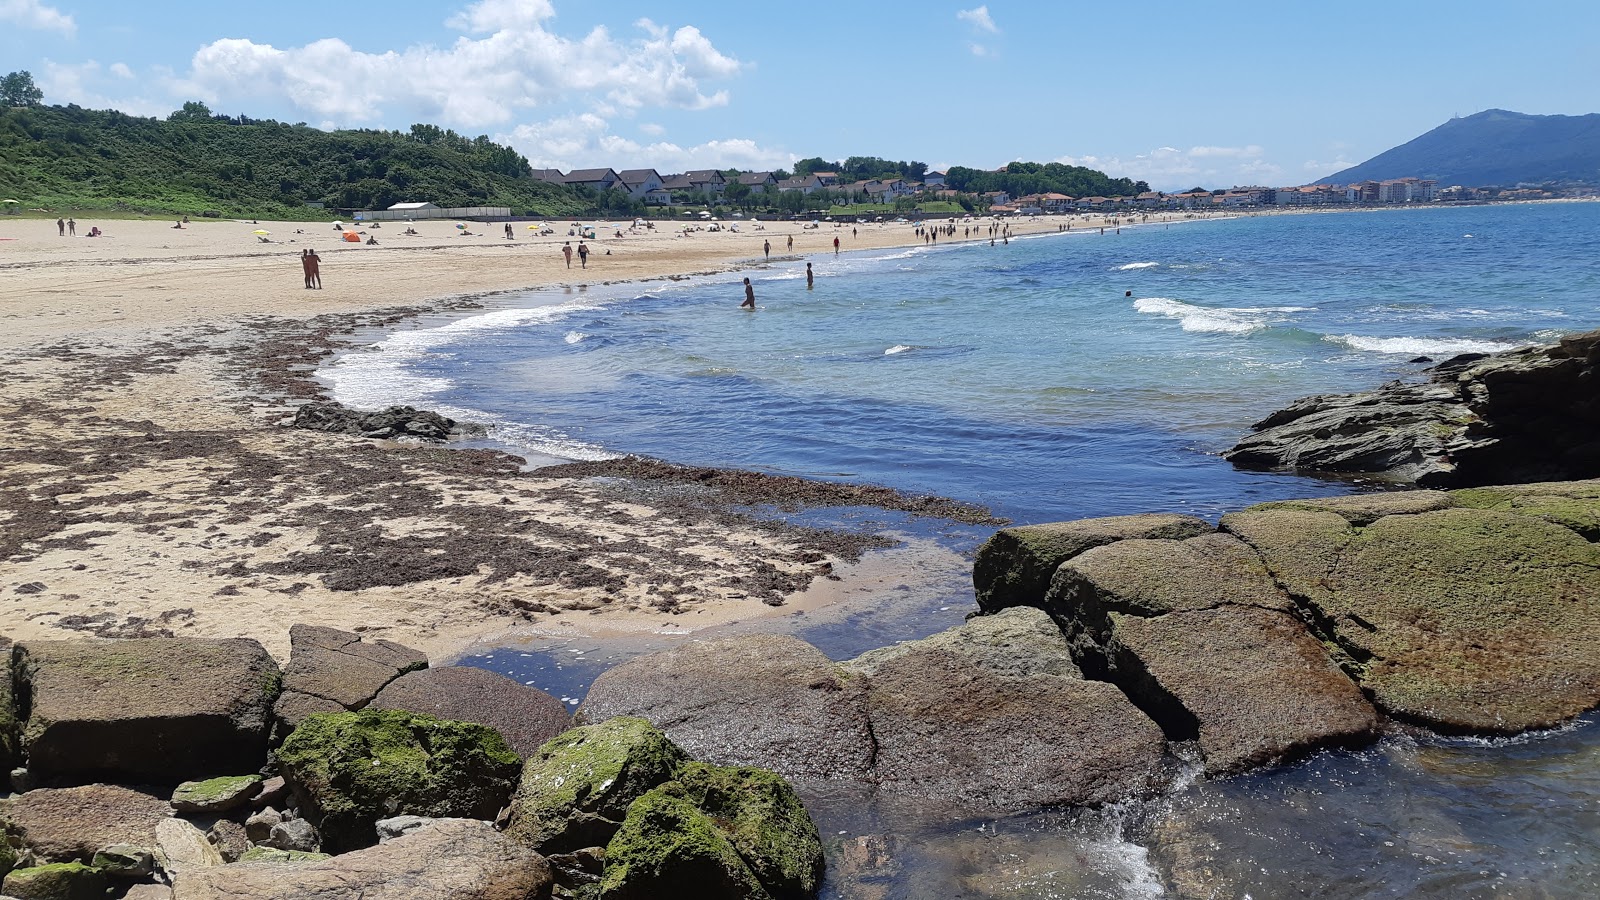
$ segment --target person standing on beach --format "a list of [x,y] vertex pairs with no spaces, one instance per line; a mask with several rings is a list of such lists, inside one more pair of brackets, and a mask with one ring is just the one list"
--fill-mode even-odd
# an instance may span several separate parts
[[787,236],[787,250],[792,252],[794,242],[792,234]]
[[754,291],[750,278],[746,277],[743,280],[745,295],[745,299],[740,305],[741,309],[747,308],[753,310],[756,308]]
[[587,259],[589,255],[589,249],[585,243],[580,240],[577,251],[580,259],[580,265],[582,269],[586,269],[587,265]]
[[564,256],[567,269],[570,269],[573,254],[573,250],[569,241],[563,245],[562,252]]
[[811,262],[806,263],[806,281],[808,291],[814,289],[814,275]]
[[840,249],[840,241],[839,237],[835,236],[833,240],[833,245],[835,252],[836,256],[839,255]]
[[58,234],[61,236],[65,236],[65,221],[59,217],[57,222],[58,228]]
[[322,285],[320,279],[320,257],[313,248],[308,253],[307,259],[310,277],[313,287],[318,290],[322,289]]
[[305,289],[312,289],[312,280],[310,262],[310,255],[311,251],[308,249],[303,249],[300,258],[302,265]]
[[770,260],[770,251],[771,247],[770,240],[764,240],[763,245],[764,255],[767,260]]
[[67,221],[68,236],[75,236],[75,220],[69,217]]

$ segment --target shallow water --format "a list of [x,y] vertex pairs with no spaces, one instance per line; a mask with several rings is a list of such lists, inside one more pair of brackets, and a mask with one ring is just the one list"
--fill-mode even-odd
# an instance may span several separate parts
[[[1355,485],[1235,470],[1215,456],[1258,418],[1300,395],[1353,390],[1419,371],[1412,357],[1509,348],[1600,325],[1600,204],[1583,203],[1252,218],[1123,228],[1122,233],[1047,235],[992,248],[986,244],[816,257],[817,290],[805,291],[802,259],[753,272],[760,309],[738,312],[737,276],[668,284],[529,294],[515,306],[395,334],[325,370],[338,398],[355,406],[407,402],[494,425],[494,439],[536,457],[595,458],[621,453],[888,485],[979,502],[1021,522],[1157,510],[1215,516],[1256,501],[1346,492]],[[1326,753],[1284,770],[1184,787],[1170,796],[1105,811],[950,824],[932,813],[807,786],[807,799],[830,846],[829,897],[1594,897],[1600,866],[1600,727],[1591,720],[1555,733],[1501,743],[1393,735],[1366,751]],[[965,567],[951,566],[844,608],[751,626],[799,633],[836,659],[951,627],[972,607]],[[682,638],[669,632],[624,640],[546,639],[465,659],[576,701],[606,666]],[[969,554],[987,532],[875,514],[821,512],[811,520],[893,531]]]

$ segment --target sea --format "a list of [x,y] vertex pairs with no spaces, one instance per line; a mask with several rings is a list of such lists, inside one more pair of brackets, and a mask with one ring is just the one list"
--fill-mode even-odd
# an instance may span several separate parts
[[[1219,456],[1257,420],[1300,396],[1367,389],[1459,354],[1513,349],[1600,327],[1600,202],[1570,202],[1143,221],[1122,226],[896,249],[754,259],[748,271],[683,279],[534,290],[458,316],[424,319],[338,357],[319,373],[336,399],[358,408],[407,403],[489,426],[489,442],[541,464],[639,454],[671,461],[882,485],[978,503],[1019,524],[1159,510],[1212,518],[1254,502],[1378,489],[1377,483],[1236,470]],[[1168,795],[1100,810],[957,823],[814,793],[806,798],[831,850],[827,897],[1119,898],[1176,896],[1289,897],[1563,898],[1600,896],[1600,722],[1593,715],[1556,731],[1492,741],[1395,732],[1366,750],[1322,753],[1291,767],[1214,782],[1188,776]],[[966,565],[989,530],[859,509],[798,513],[809,524],[874,529],[958,563],[918,568],[836,611],[780,624],[838,659],[954,626],[973,607]],[[676,638],[646,640],[544,639],[477,652],[460,661],[500,671],[575,703],[605,667]],[[894,861],[863,871],[857,850],[870,839]],[[752,278],[758,309],[740,310],[743,276]],[[809,241],[820,247],[837,232],[825,222]]]

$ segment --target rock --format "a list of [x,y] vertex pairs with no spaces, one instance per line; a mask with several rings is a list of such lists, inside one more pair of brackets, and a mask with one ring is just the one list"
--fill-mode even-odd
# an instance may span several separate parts
[[1544,483],[1457,490],[1450,494],[1455,506],[1501,511],[1533,516],[1573,530],[1592,542],[1600,542],[1600,479],[1584,481]]
[[283,801],[288,795],[288,789],[286,781],[280,776],[274,776],[262,782],[262,788],[251,801],[252,808],[260,809],[270,806],[281,805]]
[[1448,732],[1511,733],[1556,725],[1600,703],[1600,548],[1569,529],[1532,515],[1477,509],[1450,509],[1381,518],[1365,528],[1355,528],[1333,513],[1250,509],[1224,517],[1223,526],[1256,546],[1275,578],[1310,610],[1324,643],[1339,647],[1345,667],[1384,713]]
[[71,788],[33,790],[5,801],[2,817],[34,852],[47,861],[89,861],[100,848],[116,844],[155,847],[157,826],[171,816],[173,810],[163,798],[122,787],[98,784]]
[[131,887],[124,896],[122,900],[171,900],[172,896],[171,888],[165,885],[153,884],[142,884]]
[[1253,433],[1223,455],[1237,465],[1250,468],[1290,468],[1352,473],[1380,473],[1389,478],[1438,488],[1600,477],[1600,331],[1566,337],[1554,346],[1530,348],[1487,356],[1478,354],[1460,356],[1426,370],[1423,383],[1396,381],[1357,395],[1307,397],[1253,425]]
[[249,848],[250,841],[244,826],[235,820],[223,818],[214,822],[206,834],[207,838],[218,851],[226,863],[236,862]]
[[366,641],[358,635],[329,628],[297,624],[290,628],[291,656],[283,677],[283,695],[274,711],[287,728],[294,728],[307,714],[361,710],[389,683],[407,672],[426,668],[428,663],[425,654],[386,640]]
[[249,849],[240,857],[239,862],[299,863],[312,862],[334,858],[329,854],[296,850],[286,850],[265,846],[258,846]]
[[273,825],[267,838],[259,843],[263,846],[281,851],[297,853],[309,853],[316,852],[320,845],[316,828],[306,819],[288,819]]
[[108,887],[105,875],[98,870],[78,862],[67,862],[13,870],[5,876],[0,892],[16,900],[104,900]]
[[162,821],[157,827],[157,860],[163,870],[170,876],[194,869],[222,866],[224,861],[220,853],[200,830],[186,820],[173,818]]
[[1284,509],[1329,512],[1339,515],[1355,526],[1365,526],[1386,515],[1411,514],[1448,508],[1457,504],[1451,493],[1431,490],[1407,490],[1324,498],[1299,499],[1264,503],[1250,507],[1255,510]]
[[719,764],[764,766],[791,778],[865,778],[870,770],[872,738],[864,706],[861,682],[802,639],[782,635],[752,635],[692,643],[668,651],[640,657],[605,671],[593,684],[576,717],[581,725],[620,716],[647,718],[694,757]]
[[1115,614],[1107,652],[1116,662],[1117,682],[1155,695],[1141,704],[1147,709],[1182,708],[1181,725],[1167,722],[1170,737],[1197,738],[1208,774],[1227,774],[1292,760],[1326,746],[1355,746],[1369,742],[1377,734],[1378,716],[1353,682],[1329,658],[1319,642],[1293,617],[1280,611],[1240,606],[1221,607],[1147,618]]
[[263,780],[261,776],[253,774],[242,776],[224,776],[201,781],[190,781],[180,784],[172,796],[171,805],[180,812],[220,813],[246,805],[260,791]]
[[561,853],[605,844],[614,834],[631,804],[646,792],[671,779],[688,757],[658,729],[640,718],[617,717],[596,725],[575,728],[550,741],[524,764],[519,785],[512,800],[506,834],[545,853]]
[[[815,896],[820,887],[824,868],[823,850],[817,830],[793,788],[779,776],[767,770],[745,767],[720,767],[692,761],[682,766],[673,782],[682,787],[683,796],[708,817],[725,836],[768,894],[777,900],[801,900]],[[620,866],[630,864],[626,858],[618,860]]]
[[973,580],[979,607],[987,612],[1013,606],[1037,605],[1045,595],[1051,578],[1061,563],[1091,548],[1130,538],[1178,539],[1196,536],[1214,530],[1206,521],[1190,516],[1165,514],[1148,514],[1087,519],[1058,523],[1010,528],[999,531],[979,549],[973,569]]
[[446,442],[458,425],[455,421],[434,412],[414,409],[408,406],[392,406],[380,411],[361,411],[348,408],[336,402],[312,402],[299,407],[293,421],[293,427],[379,439],[409,439],[436,442]]
[[704,812],[673,789],[682,790],[674,784],[648,792],[632,805],[621,828],[607,846],[605,867],[600,886],[600,897],[606,900],[764,900],[769,896],[754,873],[741,858],[731,841]]
[[496,832],[490,824],[473,820],[447,819],[388,843],[323,860],[289,865],[270,862],[244,862],[223,868],[186,873],[174,882],[174,900],[231,900],[245,896],[257,900],[503,900],[521,900],[549,896],[551,877],[549,864],[533,850]]
[[438,819],[411,815],[404,815],[381,820],[376,823],[376,830],[380,843],[385,843],[396,838],[403,836],[435,822]]
[[884,789],[981,814],[1002,814],[1061,804],[1099,804],[1150,791],[1167,776],[1163,733],[1113,685],[1083,680],[1068,656],[1065,640],[1047,615],[1036,609],[1019,608],[973,619],[953,632],[867,654],[848,665],[863,674],[876,751],[874,778]]
[[274,809],[268,807],[249,816],[245,822],[246,837],[253,843],[261,843],[268,839],[274,827],[284,821],[283,816]]
[[109,877],[117,879],[134,880],[145,878],[154,872],[154,859],[151,848],[132,844],[113,844],[98,850],[93,856],[91,865]]
[[279,668],[258,642],[247,639],[140,638],[111,641],[44,641],[21,644],[22,662],[32,697],[31,715],[23,731],[30,773],[37,778],[82,780],[105,777],[158,783],[210,775],[218,771],[254,771],[265,762],[270,710],[280,687]]
[[479,723],[498,730],[517,754],[525,758],[535,753],[544,743],[572,726],[572,719],[564,703],[549,694],[496,673],[473,667],[456,666],[424,669],[405,674],[383,688],[370,704],[373,708],[402,710],[427,714],[442,719]]
[[[17,653],[9,638],[0,638],[0,789],[7,787],[7,777],[20,762],[21,724],[18,718],[18,703],[14,694],[18,674]],[[18,790],[24,790],[19,786],[13,786]]]
[[1246,605],[1272,609],[1288,609],[1291,601],[1277,588],[1260,557],[1246,543],[1226,534],[1211,534],[1180,541],[1132,539],[1090,550],[1065,564],[1055,575],[1044,605],[1058,620],[1073,624],[1097,613],[1096,607],[1137,615],[1159,615],[1175,611],[1204,609],[1226,604]]
[[552,873],[557,887],[573,894],[580,892],[592,885],[598,885],[603,870],[605,854],[604,847],[584,848],[570,853],[546,855],[546,859],[552,867]]
[[277,752],[278,763],[301,813],[317,827],[325,850],[338,853],[372,845],[377,842],[376,821],[402,814],[493,819],[515,788],[521,761],[495,730],[480,725],[442,720],[421,714],[384,710],[315,715],[302,721]]

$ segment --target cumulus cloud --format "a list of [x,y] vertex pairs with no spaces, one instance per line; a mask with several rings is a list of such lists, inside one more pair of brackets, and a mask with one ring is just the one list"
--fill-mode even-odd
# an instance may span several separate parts
[[8,23],[19,27],[38,30],[59,32],[68,37],[75,36],[76,24],[72,16],[62,12],[37,0],[0,0],[0,23]]
[[992,34],[998,34],[1000,30],[994,21],[986,5],[982,5],[973,9],[957,11],[957,19],[965,22],[980,31]]
[[720,50],[694,25],[671,30],[644,19],[637,23],[643,35],[622,40],[601,26],[576,39],[557,34],[545,27],[556,11],[548,0],[479,0],[448,20],[448,26],[466,32],[447,47],[420,45],[377,53],[358,50],[338,38],[327,38],[296,47],[282,48],[242,38],[219,39],[198,49],[179,88],[189,95],[213,104],[260,99],[284,100],[313,117],[352,126],[403,115],[473,129],[510,122],[519,110],[584,100],[609,112],[655,107],[701,109],[727,104],[728,91],[708,89],[703,83],[737,76],[745,64]]
[[1268,182],[1273,186],[1283,173],[1283,168],[1265,159],[1265,149],[1257,145],[1239,147],[1195,146],[1186,150],[1167,146],[1130,157],[1085,155],[1059,157],[1057,162],[1097,169],[1116,177],[1126,177],[1144,181],[1159,190],[1180,190],[1195,186],[1220,187]]
[[94,60],[73,64],[63,64],[45,60],[36,76],[37,85],[44,94],[47,103],[75,103],[86,108],[114,108],[135,116],[163,117],[175,108],[169,100],[142,95],[110,97],[100,92],[96,87],[106,80],[104,73],[108,71],[113,75],[119,75],[118,66],[127,67],[117,62],[107,69]]
[[119,78],[126,79],[130,79],[134,78],[134,74],[130,67],[121,62],[115,62],[107,69],[111,74]]
[[759,170],[788,167],[798,158],[792,153],[762,146],[751,140],[735,138],[708,141],[697,145],[686,146],[664,141],[645,144],[615,134],[607,120],[591,113],[579,113],[536,123],[524,124],[496,137],[497,141],[509,144],[525,155],[535,167],[568,169],[602,166],[617,168],[649,167],[667,173],[693,168],[737,168]]

